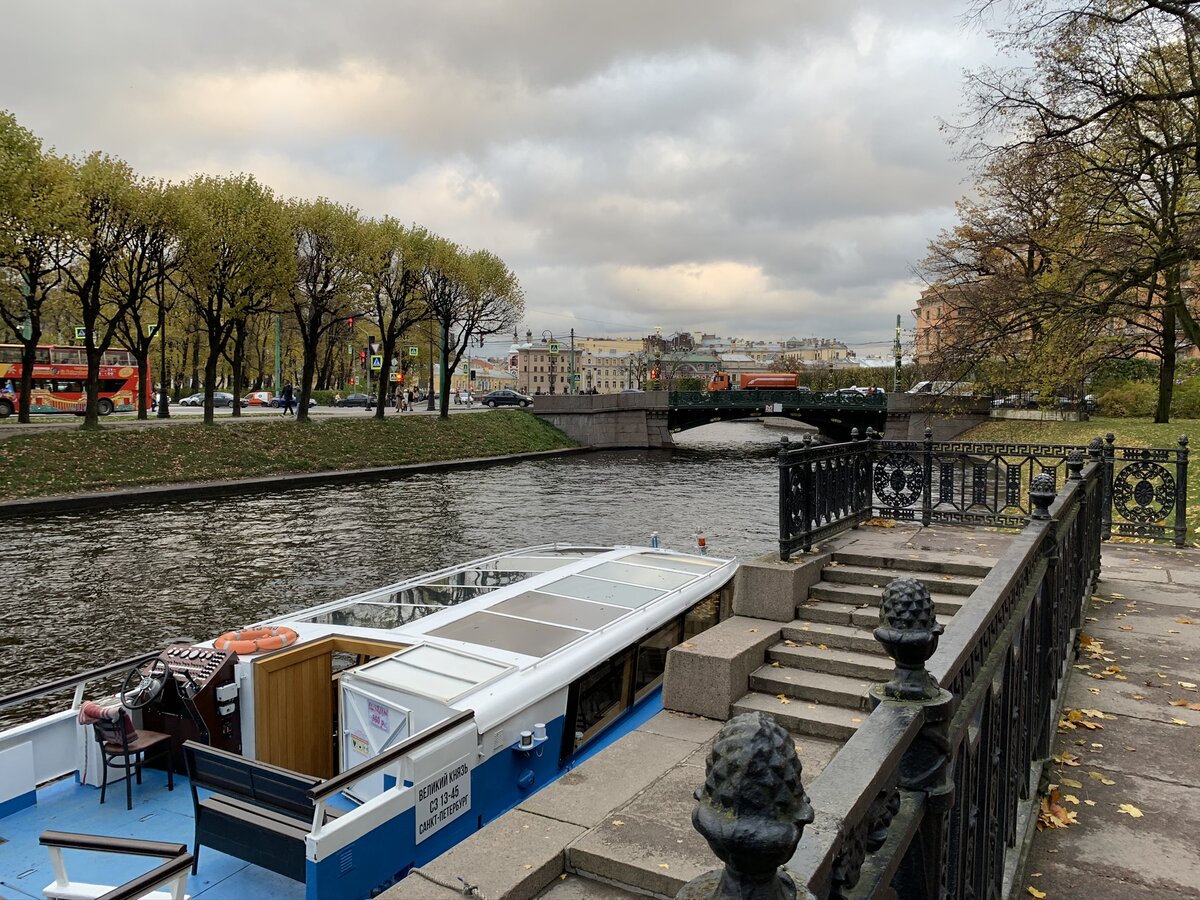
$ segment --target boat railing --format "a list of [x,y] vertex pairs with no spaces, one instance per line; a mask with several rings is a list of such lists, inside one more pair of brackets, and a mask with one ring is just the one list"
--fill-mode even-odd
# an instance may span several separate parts
[[161,887],[172,884],[171,896],[176,899],[185,897],[186,880],[194,858],[185,844],[141,840],[57,831],[47,831],[40,834],[39,843],[49,849],[52,868],[55,874],[55,882],[44,890],[48,897],[66,897],[83,896],[82,888],[94,888],[94,885],[81,885],[70,881],[62,853],[64,849],[116,854],[158,857],[166,861],[149,871],[104,893],[105,900],[131,900],[145,896]]
[[[19,691],[0,698],[0,710],[8,709],[57,692],[73,688],[75,692],[72,708],[77,708],[82,702],[82,692],[87,683],[124,672],[160,655],[162,647],[116,662]],[[191,639],[180,639],[181,642],[192,643]]]
[[467,709],[457,712],[452,716],[401,741],[391,748],[346,770],[340,774],[324,781],[309,790],[308,795],[315,805],[314,818],[314,831],[319,830],[325,821],[325,800],[371,775],[398,762],[419,748],[465,723],[474,719],[474,710]]

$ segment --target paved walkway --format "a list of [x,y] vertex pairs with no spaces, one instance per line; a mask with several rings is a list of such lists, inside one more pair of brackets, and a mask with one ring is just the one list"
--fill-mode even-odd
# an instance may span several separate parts
[[1050,782],[1058,785],[1058,816],[1074,813],[1074,824],[1038,831],[1014,894],[1057,900],[1197,900],[1200,896],[1200,856],[1195,849],[1200,822],[1200,552],[1125,544],[1104,544],[1101,578],[1083,631],[1089,638],[1064,695],[1064,720],[1079,719],[1074,728],[1060,727],[1053,749],[1057,759],[1048,772]]

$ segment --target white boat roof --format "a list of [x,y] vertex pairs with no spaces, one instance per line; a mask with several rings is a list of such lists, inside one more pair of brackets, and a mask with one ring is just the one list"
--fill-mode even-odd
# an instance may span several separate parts
[[626,624],[630,618],[643,619],[646,630],[661,616],[645,614],[661,600],[672,607],[671,616],[702,598],[731,577],[737,561],[642,547],[588,547],[549,545],[495,555],[276,619],[296,626],[303,640],[335,633],[377,638],[409,647],[355,669],[357,677],[450,703],[513,670],[531,667],[588,636]]

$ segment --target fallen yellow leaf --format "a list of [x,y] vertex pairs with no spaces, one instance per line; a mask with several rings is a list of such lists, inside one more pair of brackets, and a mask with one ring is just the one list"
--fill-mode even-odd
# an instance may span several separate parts
[[1026,890],[1030,895],[1039,900],[1043,900],[1047,897],[1046,893],[1030,886]]
[[1141,810],[1135,806],[1126,803],[1120,805],[1118,811],[1134,818],[1140,818],[1144,816]]
[[1172,718],[1172,723],[1177,725],[1186,726],[1190,723],[1185,720],[1177,718]]

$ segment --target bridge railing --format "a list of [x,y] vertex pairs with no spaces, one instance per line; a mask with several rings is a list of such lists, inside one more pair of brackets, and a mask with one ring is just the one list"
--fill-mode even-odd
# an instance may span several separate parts
[[877,688],[875,710],[811,786],[812,805],[831,827],[803,841],[788,867],[807,876],[817,897],[999,897],[1006,865],[1025,837],[1019,830],[1021,803],[1035,800],[1041,766],[1048,757],[1058,715],[1059,690],[1071,662],[1084,607],[1099,571],[1104,462],[1093,460],[1054,497],[1046,518],[1033,518],[969,599],[927,664],[937,689],[920,700],[898,701]]
[[669,405],[674,408],[727,408],[734,407],[767,410],[775,404],[784,404],[789,410],[806,409],[820,410],[827,409],[860,409],[885,410],[888,404],[887,393],[880,391],[870,395],[854,392],[827,392],[784,390],[757,390],[750,389],[722,391],[672,391],[669,395]]
[[1048,473],[1057,485],[1063,484],[1071,459],[1102,461],[1102,539],[1115,535],[1168,539],[1182,547],[1187,537],[1188,438],[1182,435],[1174,448],[1117,447],[1111,433],[1084,446],[934,441],[928,429],[923,441],[885,441],[869,431],[865,437],[842,444],[816,444],[807,438],[797,446],[784,437],[779,453],[780,555],[785,560],[798,550],[808,551],[816,542],[874,516],[897,520],[1021,528],[1031,511],[1026,495],[1034,476]]
[[[1036,815],[1030,815],[1060,712],[1062,685],[1074,659],[1085,604],[1099,574],[1106,462],[1073,460],[1068,478],[1056,497],[1050,475],[1039,473],[1030,490],[1031,518],[959,612],[942,640],[928,589],[916,579],[898,578],[884,589],[877,638],[897,663],[892,682],[872,688],[873,710],[810,786],[800,789],[793,832],[761,829],[775,855],[781,848],[802,895],[829,900],[856,898],[931,900],[1000,897],[1007,868],[1013,868]],[[755,871],[750,859],[763,851],[745,840],[721,859],[734,859],[736,871]],[[713,775],[718,768],[711,760],[701,805],[734,791]],[[734,835],[753,825],[753,808],[733,813],[747,818],[725,826]],[[726,779],[766,777],[725,767]],[[783,785],[799,782],[799,764],[781,777]],[[722,733],[715,741],[713,755],[726,751]],[[737,797],[755,785],[741,784]],[[760,723],[760,731],[779,727]]]

